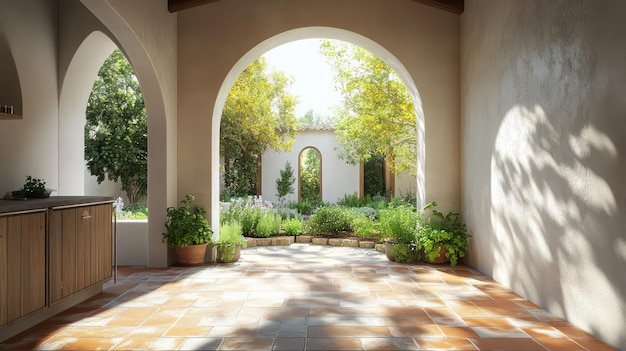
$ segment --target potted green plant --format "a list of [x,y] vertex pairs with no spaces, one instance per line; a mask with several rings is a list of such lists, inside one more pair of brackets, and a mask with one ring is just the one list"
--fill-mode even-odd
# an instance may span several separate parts
[[459,213],[454,212],[450,212],[446,215],[434,209],[437,204],[436,202],[431,202],[424,207],[424,210],[430,209],[432,213],[431,217],[423,217],[418,229],[417,242],[418,248],[423,251],[425,261],[432,263],[444,263],[449,262],[452,267],[457,265],[459,258],[464,257],[467,247],[470,235],[465,224],[461,221]]
[[417,224],[420,218],[420,214],[411,205],[401,205],[390,207],[382,210],[380,214],[380,225],[384,238],[386,256],[389,260],[404,263],[412,263],[420,261],[420,256],[416,246],[416,236]]
[[239,261],[241,248],[245,248],[247,244],[242,234],[242,225],[235,221],[220,224],[219,241],[212,243],[212,246],[216,247],[217,254],[216,258],[216,262],[227,263]]
[[197,204],[192,207],[191,203],[196,198],[191,195],[186,195],[178,208],[172,207],[167,207],[167,219],[165,225],[166,231],[163,235],[162,241],[167,243],[168,247],[175,248],[179,264],[184,265],[201,265],[204,261],[207,246],[211,241],[212,231],[207,220],[204,216],[207,210]]

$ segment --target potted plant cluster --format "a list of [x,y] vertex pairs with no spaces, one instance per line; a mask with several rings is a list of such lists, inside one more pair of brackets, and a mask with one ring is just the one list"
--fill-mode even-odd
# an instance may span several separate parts
[[239,261],[241,248],[245,248],[247,244],[242,234],[242,225],[235,221],[229,221],[231,222],[224,223],[220,225],[219,240],[211,245],[215,247],[217,252],[216,261],[222,263],[227,263]]
[[207,245],[210,243],[213,232],[207,220],[204,216],[207,210],[197,204],[192,207],[191,203],[195,198],[191,195],[186,195],[178,208],[172,207],[167,207],[167,219],[165,225],[166,231],[163,235],[162,241],[167,243],[168,247],[175,248],[179,265],[201,265],[204,261]]
[[409,205],[403,205],[382,210],[380,214],[380,224],[385,240],[385,252],[389,260],[404,263],[412,263],[420,261],[420,254],[416,244],[417,224],[421,217],[419,212]]
[[434,209],[437,204],[436,202],[431,202],[424,207],[424,211],[430,209],[432,213],[431,217],[425,218],[419,223],[417,233],[417,246],[423,252],[425,261],[432,263],[444,263],[449,262],[452,267],[457,265],[459,258],[464,257],[467,247],[470,235],[465,224],[463,224],[458,213],[454,212],[450,212],[446,215]]

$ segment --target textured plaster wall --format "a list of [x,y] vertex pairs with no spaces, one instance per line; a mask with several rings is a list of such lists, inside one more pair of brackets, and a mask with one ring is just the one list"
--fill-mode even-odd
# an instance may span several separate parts
[[626,100],[623,93],[626,88],[626,42],[617,33],[626,33],[626,25],[621,14],[626,12],[624,1],[483,1],[467,0],[461,28],[462,212],[472,234],[470,263],[527,298],[622,349],[626,349],[626,234],[626,187],[624,183],[626,146]]
[[230,71],[251,49],[259,53],[246,64],[273,47],[289,41],[306,38],[306,33],[271,42],[266,41],[289,31],[301,28],[334,28],[346,39],[352,34],[367,38],[383,48],[402,64],[421,96],[425,130],[425,197],[427,201],[437,200],[443,209],[460,210],[459,184],[459,16],[407,0],[347,0],[343,1],[321,0],[304,0],[300,1],[270,0],[259,2],[234,0],[212,3],[178,13],[178,107],[178,194],[194,193],[207,208],[218,198],[212,191],[212,149],[219,145],[211,140],[212,126],[219,125],[212,114],[217,104],[223,104],[225,96],[218,100],[218,94]]
[[22,120],[0,120],[0,192],[18,189],[24,184],[26,175],[45,179],[47,187],[54,188],[58,185],[58,161],[57,148],[58,138],[57,131],[58,127],[57,42],[58,11],[56,2],[45,0],[15,1],[3,4],[0,14],[0,37],[4,37],[12,55],[20,84],[22,101],[14,104],[22,106]]

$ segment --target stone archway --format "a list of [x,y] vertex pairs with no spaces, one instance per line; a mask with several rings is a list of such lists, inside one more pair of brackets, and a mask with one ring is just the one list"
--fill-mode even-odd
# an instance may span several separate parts
[[211,189],[211,223],[219,223],[219,142],[221,114],[228,94],[238,76],[251,62],[271,49],[280,45],[297,40],[315,38],[324,38],[342,40],[362,47],[379,57],[395,71],[406,86],[412,99],[416,114],[417,132],[417,171],[416,190],[417,206],[421,208],[425,203],[425,135],[424,116],[421,98],[416,86],[409,72],[397,58],[382,46],[374,41],[357,33],[341,29],[329,27],[305,27],[287,31],[274,36],[260,43],[246,53],[231,69],[220,87],[214,106],[211,133]]

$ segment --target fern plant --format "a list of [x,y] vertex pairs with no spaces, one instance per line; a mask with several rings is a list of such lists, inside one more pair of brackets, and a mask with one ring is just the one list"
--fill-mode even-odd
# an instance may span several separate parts
[[431,209],[432,215],[421,222],[418,229],[417,244],[418,248],[423,251],[428,261],[432,262],[439,256],[441,248],[445,247],[446,251],[445,255],[452,267],[457,265],[459,258],[464,257],[467,248],[470,235],[465,224],[461,221],[459,213],[454,212],[450,212],[446,215],[434,209],[437,204],[436,202],[431,202],[424,207],[424,210]]

